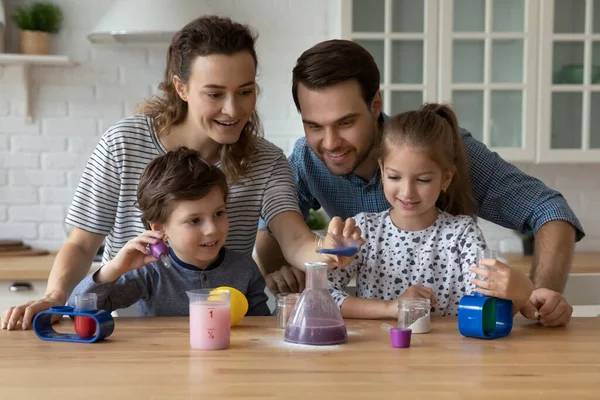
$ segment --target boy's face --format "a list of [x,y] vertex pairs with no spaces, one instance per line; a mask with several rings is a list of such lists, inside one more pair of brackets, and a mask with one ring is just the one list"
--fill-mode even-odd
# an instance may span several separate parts
[[323,161],[331,173],[337,175],[347,175],[356,170],[368,157],[375,143],[377,128],[377,120],[381,112],[381,97],[378,92],[370,105],[366,104],[362,96],[360,86],[354,79],[314,91],[299,83],[298,96],[306,139],[313,152]]
[[228,234],[229,225],[223,193],[220,188],[214,186],[206,196],[198,200],[181,200],[174,203],[170,216],[164,225],[156,225],[154,230],[162,230],[168,239],[170,245],[181,260],[190,264],[203,267],[214,261],[225,242]]

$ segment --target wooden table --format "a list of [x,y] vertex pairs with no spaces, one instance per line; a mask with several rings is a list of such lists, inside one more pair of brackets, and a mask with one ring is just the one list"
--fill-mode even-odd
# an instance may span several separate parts
[[[233,398],[256,399],[290,398],[299,399],[369,399],[373,398],[416,399],[599,399],[600,392],[600,318],[577,318],[566,328],[546,328],[518,318],[510,337],[489,341],[462,337],[458,332],[455,318],[432,318],[432,333],[414,336],[411,349],[395,349],[391,347],[388,333],[379,328],[381,321],[348,320],[349,344],[321,347],[288,344],[282,340],[283,330],[276,329],[274,317],[256,317],[247,319],[232,331],[232,348],[222,351],[200,351],[189,348],[188,318],[121,318],[116,321],[115,333],[104,343],[80,344],[41,341],[30,331],[0,331],[0,398],[5,399],[35,399],[46,398],[69,399],[215,399]],[[62,323],[56,330],[66,331],[73,328],[70,323]]]

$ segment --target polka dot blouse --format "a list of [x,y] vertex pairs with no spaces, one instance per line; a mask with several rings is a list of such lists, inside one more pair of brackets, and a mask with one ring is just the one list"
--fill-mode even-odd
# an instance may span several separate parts
[[398,228],[390,221],[389,210],[381,213],[361,213],[354,217],[357,224],[362,230],[365,243],[353,263],[344,269],[330,269],[328,280],[329,289],[335,301],[340,307],[348,295],[346,288],[352,277],[356,275],[356,297],[385,300],[397,299],[410,285],[418,285],[432,288],[437,301],[434,315],[457,315],[459,301],[463,295],[472,293],[475,287],[469,282],[473,275],[469,269],[476,261],[477,250],[486,247],[482,232],[470,216],[456,216],[440,211],[436,220],[430,227],[421,231],[405,231]]

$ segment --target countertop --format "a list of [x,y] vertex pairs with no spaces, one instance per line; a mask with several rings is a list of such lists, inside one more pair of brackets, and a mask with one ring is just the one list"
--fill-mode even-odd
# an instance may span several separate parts
[[[13,281],[24,280],[45,280],[48,278],[56,253],[43,256],[5,258],[0,258],[0,280],[9,280]],[[600,252],[575,253],[571,274],[600,274]],[[532,257],[527,257],[517,253],[507,253],[501,255],[508,260],[510,265],[523,271],[528,273],[532,262]],[[94,270],[100,265],[95,263],[90,270]]]
[[[40,256],[16,257],[4,257],[0,258],[0,280],[22,281],[31,280],[47,280],[55,258],[57,253],[51,253],[51,254]],[[95,262],[91,267],[90,272],[98,268],[100,264]]]
[[[292,344],[283,341],[284,331],[276,328],[276,317],[248,317],[231,332],[231,348],[219,351],[191,350],[189,343],[189,317],[164,317],[160,318],[117,318],[113,335],[104,342],[85,344],[40,341],[31,331],[0,331],[0,385],[3,399],[69,398],[86,399],[179,399],[196,398],[219,399],[239,398],[250,399],[359,399],[376,398],[429,399],[597,399],[600,388],[598,377],[600,370],[600,318],[575,318],[567,328],[547,328],[519,317],[509,337],[489,341],[460,336],[455,317],[432,317],[432,332],[413,336],[410,349],[395,349],[391,347],[388,333],[379,328],[381,321],[345,320],[350,342],[343,345],[321,347]],[[55,327],[61,331],[73,330],[68,320]]]

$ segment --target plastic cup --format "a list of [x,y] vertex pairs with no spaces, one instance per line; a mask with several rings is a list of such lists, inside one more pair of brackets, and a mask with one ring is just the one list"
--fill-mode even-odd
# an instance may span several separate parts
[[186,292],[189,298],[190,313],[190,343],[192,348],[206,350],[216,350],[229,348],[230,343],[230,325],[231,307],[230,303],[231,295],[231,291],[223,289],[198,289]]
[[[76,334],[83,339],[91,338],[96,334],[97,324],[93,318],[84,316],[74,316],[74,326]],[[75,310],[81,312],[86,312],[95,313],[97,310],[97,294],[93,293],[81,293],[75,295],[74,299],[75,303]]]
[[[497,260],[499,256],[499,252],[497,250],[485,249],[480,249],[477,253],[476,266],[481,269],[486,269],[490,270],[491,268],[480,263],[482,259],[493,259]],[[488,279],[476,274],[476,278],[483,281],[488,281]]]
[[415,334],[426,333],[430,332],[430,318],[431,304],[429,299],[422,298],[408,299],[399,298],[398,301],[398,328],[409,329]]

